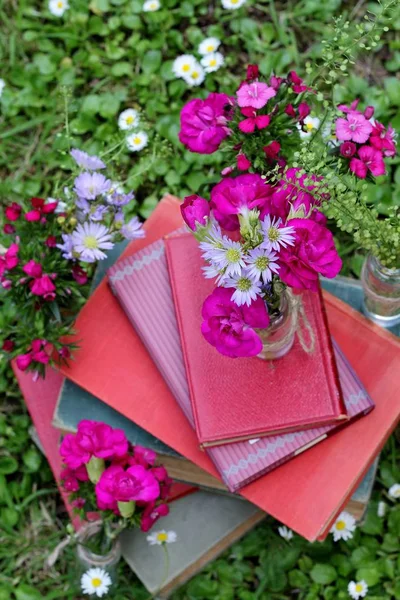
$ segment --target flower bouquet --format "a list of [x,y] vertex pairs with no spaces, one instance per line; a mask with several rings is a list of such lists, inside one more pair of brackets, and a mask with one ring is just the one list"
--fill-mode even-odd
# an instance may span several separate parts
[[74,164],[72,176],[63,183],[63,191],[54,190],[54,198],[32,198],[27,208],[15,202],[6,206],[4,212],[5,219],[3,244],[0,248],[0,284],[10,299],[15,312],[14,316],[4,328],[2,349],[11,358],[16,358],[16,364],[22,370],[32,370],[36,376],[44,375],[45,365],[68,359],[75,345],[65,340],[73,331],[74,321],[89,292],[89,285],[98,262],[106,258],[106,254],[119,240],[141,238],[145,235],[137,216],[126,223],[123,210],[134,197],[133,192],[126,193],[121,185],[114,182],[103,174],[106,164],[98,157],[73,148],[71,155]]
[[118,536],[124,529],[136,527],[147,533],[157,520],[170,512],[166,502],[172,481],[164,467],[155,465],[156,455],[154,451],[140,446],[131,446],[122,430],[114,429],[103,423],[91,421],[80,421],[76,434],[67,434],[61,443],[60,452],[65,467],[61,474],[62,484],[77,515],[89,523],[77,533],[77,552],[81,567],[80,572],[82,591],[89,594],[95,593],[101,585],[108,589],[115,581],[115,568],[120,556]]
[[[373,107],[367,107],[363,113],[357,110],[357,103],[323,111],[319,92],[310,87],[292,70],[287,77],[271,76],[268,82],[261,79],[257,65],[249,65],[246,76],[233,97],[222,93],[212,93],[205,99],[193,99],[181,111],[180,141],[192,152],[210,154],[221,149],[228,165],[220,172],[224,179],[212,188],[209,201],[196,195],[186,197],[182,206],[182,217],[199,241],[205,263],[204,277],[215,278],[216,290],[204,301],[202,331],[205,339],[223,354],[232,357],[278,358],[290,350],[296,329],[303,347],[307,350],[296,315],[302,312],[306,328],[307,322],[298,292],[318,289],[318,276],[335,277],[341,269],[341,262],[323,210],[334,211],[339,202],[356,200],[360,181],[381,175],[385,172],[384,158],[395,154],[394,131],[373,120]],[[308,350],[312,349],[313,334],[311,330]]]

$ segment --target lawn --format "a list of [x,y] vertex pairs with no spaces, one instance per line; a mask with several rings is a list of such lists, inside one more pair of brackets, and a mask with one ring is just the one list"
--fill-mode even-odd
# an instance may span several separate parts
[[[161,8],[155,12],[142,12],[142,0],[69,0],[70,7],[61,18],[51,14],[45,0],[0,0],[0,77],[6,83],[0,98],[0,203],[15,201],[26,204],[31,196],[53,196],[63,185],[69,165],[68,151],[71,144],[92,153],[105,152],[113,159],[114,177],[136,191],[135,213],[145,220],[166,191],[181,197],[190,193],[205,194],[219,179],[223,157],[190,154],[178,143],[179,112],[184,102],[195,96],[205,97],[210,91],[235,91],[247,63],[258,63],[262,74],[285,73],[294,68],[304,76],[307,62],[317,60],[335,17],[344,12],[349,18],[362,20],[366,10],[380,11],[376,2],[330,0],[248,1],[238,10],[224,9],[220,0],[161,0]],[[367,519],[350,541],[334,543],[331,535],[324,543],[310,544],[296,535],[289,543],[278,535],[278,523],[269,518],[174,595],[174,599],[252,600],[295,599],[304,600],[339,600],[348,598],[348,581],[363,579],[369,584],[369,600],[400,599],[400,503],[388,498],[388,488],[400,480],[399,440],[393,435],[384,450]],[[46,556],[66,534],[68,519],[45,460],[30,439],[30,422],[9,367],[4,358],[0,362],[0,600],[75,599],[81,597],[75,585],[73,551],[68,547],[54,567],[45,568]],[[400,129],[400,80],[396,75],[400,66],[400,8],[395,9],[383,38],[356,62],[349,77],[343,77],[333,89],[334,102],[350,102],[356,97],[376,107],[375,117]],[[208,73],[202,86],[190,88],[172,72],[173,59],[182,54],[197,54],[200,41],[209,36],[220,38],[225,64],[216,72]],[[369,199],[383,215],[400,203],[400,158],[392,158],[390,169],[377,186],[370,186]],[[118,124],[118,115],[128,107],[139,111],[142,130],[150,137],[147,147],[137,153],[130,152]],[[363,258],[348,235],[338,232],[335,239],[344,263],[342,274],[358,277]],[[116,600],[146,600],[149,595],[123,563]],[[15,318],[13,308],[1,300],[0,331],[6,319]],[[378,516],[377,507],[382,500],[386,505],[385,516]]]

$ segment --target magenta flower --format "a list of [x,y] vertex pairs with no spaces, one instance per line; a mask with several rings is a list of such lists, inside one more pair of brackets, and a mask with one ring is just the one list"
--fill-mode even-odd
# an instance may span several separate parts
[[31,202],[33,209],[25,214],[25,219],[30,222],[36,222],[41,220],[45,215],[53,213],[57,209],[58,202],[51,202],[47,203],[44,199],[35,197],[31,199]]
[[197,225],[204,226],[206,223],[210,215],[210,205],[207,200],[195,194],[185,197],[183,202],[180,208],[183,219],[189,228],[196,232]]
[[16,230],[14,226],[9,223],[6,223],[3,228],[3,232],[6,234],[11,234],[15,233]]
[[310,219],[292,219],[287,223],[295,228],[295,244],[281,249],[279,257],[280,261],[280,269],[279,274],[282,281],[292,288],[318,290],[318,276],[322,275],[328,278],[334,278],[340,271],[342,263],[335,247],[332,233],[325,227]]
[[281,149],[281,145],[278,141],[274,141],[263,147],[263,150],[265,153],[267,160],[272,161],[276,160]]
[[32,357],[31,353],[26,353],[28,354],[18,355],[16,358],[16,362],[17,366],[21,371],[25,371],[28,368],[32,361]]
[[9,340],[5,340],[2,346],[2,350],[6,352],[12,352],[14,348],[15,344],[12,340],[8,339]]
[[239,307],[231,300],[232,292],[229,288],[217,287],[213,292],[204,302],[202,310],[203,321],[201,327],[204,338],[222,354],[231,358],[255,356],[261,352],[263,343],[253,328],[266,328],[269,323],[269,317],[264,301],[259,297],[249,306],[243,305]]
[[253,133],[256,129],[261,130],[265,128],[269,125],[271,120],[269,115],[257,115],[256,110],[250,107],[241,109],[241,113],[248,118],[239,122],[239,128],[244,134]]
[[169,515],[169,508],[167,504],[161,504],[156,507],[154,501],[146,506],[143,512],[141,520],[141,531],[148,532],[158,519],[165,516]]
[[376,177],[385,174],[385,166],[381,152],[370,146],[362,146],[358,151],[359,158],[352,158],[350,162],[350,169],[354,172],[357,177],[364,179],[369,171]]
[[288,79],[292,86],[292,90],[297,94],[307,91],[309,91],[312,89],[304,85],[303,81],[293,69],[289,74]]
[[148,448],[137,445],[134,448],[134,460],[136,464],[140,464],[146,468],[150,467],[154,465],[157,457],[156,453],[152,450]]
[[194,99],[188,102],[183,108],[180,115],[180,127],[179,138],[182,144],[192,152],[203,154],[210,154],[216,151],[219,147],[221,143],[229,134],[229,130],[227,124],[230,117],[229,112],[231,101],[227,95],[218,93],[211,93],[205,100],[199,99]]
[[18,255],[19,248],[18,244],[14,243],[7,249],[4,255],[0,255],[0,276],[2,276],[6,270],[10,270],[17,266],[19,262]]
[[290,212],[295,213],[300,210],[306,216],[308,216],[313,207],[318,204],[317,199],[312,195],[313,185],[305,184],[306,179],[315,179],[315,176],[308,176],[304,174],[299,177],[296,176],[300,168],[289,168],[285,173],[284,177],[272,190],[269,206],[264,208],[261,212],[261,220],[268,213],[285,221]]
[[236,216],[241,212],[256,208],[261,210],[268,201],[271,194],[272,188],[257,174],[244,174],[233,178],[228,178],[224,179],[213,188],[211,192],[211,206],[214,215],[223,228],[233,231],[239,228],[239,222]]
[[272,75],[270,78],[270,85],[273,89],[277,91],[280,87],[283,81],[283,78]]
[[57,245],[57,240],[56,236],[51,235],[49,236],[48,236],[45,242],[46,246],[49,248],[55,248]]
[[343,156],[347,158],[351,158],[356,153],[357,149],[356,145],[352,142],[348,141],[341,144],[340,149],[340,154]]
[[295,119],[296,117],[296,112],[292,104],[288,104],[285,108],[284,111],[288,116]]
[[82,465],[78,469],[74,470],[67,468],[63,469],[60,474],[60,480],[61,478],[63,488],[68,492],[75,492],[79,490],[79,482],[89,481],[89,478],[87,472],[86,467]]
[[248,159],[244,154],[240,152],[237,156],[237,166],[238,170],[244,171],[248,171],[251,166],[251,163]]
[[38,339],[32,340],[31,346],[32,360],[44,364],[48,363],[50,359],[49,355],[44,350],[47,344],[46,340]]
[[368,140],[373,128],[371,123],[359,112],[349,112],[346,118],[339,117],[336,122],[336,137],[342,141],[352,141],[358,143],[364,143]]
[[28,276],[36,278],[41,277],[42,273],[42,267],[38,262],[37,264],[34,260],[30,260],[22,269]]
[[32,294],[43,297],[45,300],[50,301],[54,300],[56,293],[56,288],[50,276],[46,274],[39,277],[37,277],[32,281],[30,283],[30,289]]
[[107,468],[102,474],[99,481],[96,485],[95,490],[98,508],[102,510],[116,510],[118,502],[144,502],[146,503],[155,501],[160,496],[160,487],[158,482],[152,473],[140,465],[129,466],[126,470],[121,465],[115,465]]
[[79,285],[84,285],[86,284],[88,280],[88,276],[86,272],[83,268],[78,265],[73,265],[72,268],[72,276]]
[[239,107],[251,107],[255,109],[260,109],[264,107],[270,99],[276,95],[276,91],[265,83],[259,82],[255,82],[251,83],[245,83],[236,92],[238,104]]
[[385,128],[382,124],[377,121],[375,121],[372,132],[369,142],[375,149],[382,151],[384,155],[390,157],[395,156],[396,152],[395,136],[395,132],[392,127],[389,126],[387,130]]
[[11,205],[6,207],[5,210],[5,217],[10,221],[15,221],[19,219],[22,210],[21,206],[18,203],[14,202]]
[[249,64],[247,68],[246,77],[246,81],[250,82],[258,78],[259,76],[259,69],[258,65],[253,64]]

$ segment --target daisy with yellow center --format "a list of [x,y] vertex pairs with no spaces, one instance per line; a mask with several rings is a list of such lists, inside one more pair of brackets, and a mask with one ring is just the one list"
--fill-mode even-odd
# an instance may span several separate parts
[[299,131],[300,139],[307,139],[311,137],[318,129],[320,124],[320,119],[316,117],[307,116],[303,121],[303,125],[301,127],[300,123],[297,123],[297,127]]
[[82,593],[91,596],[95,596],[100,598],[104,596],[108,593],[109,589],[112,584],[112,580],[108,574],[104,569],[98,568],[92,568],[87,571],[82,575],[81,580],[81,585]]
[[147,536],[147,540],[150,545],[163,545],[176,542],[177,540],[177,534],[173,531],[167,531],[163,530],[158,532],[155,532]]
[[234,10],[238,9],[245,4],[246,0],[221,0],[222,7],[229,10]]
[[158,0],[147,0],[143,5],[143,12],[154,12],[160,9],[161,5],[160,1]]
[[363,580],[362,580],[358,582],[351,581],[348,585],[348,592],[350,596],[353,600],[359,600],[360,598],[364,598],[367,594],[368,591],[368,587],[367,583]]
[[148,138],[147,134],[143,131],[138,131],[127,136],[126,141],[127,147],[130,151],[135,152],[142,150],[148,143]]
[[203,40],[199,45],[198,50],[199,54],[203,55],[204,56],[208,54],[216,52],[222,42],[219,39],[214,37],[210,37]]
[[201,64],[204,68],[205,72],[208,73],[216,71],[224,64],[224,59],[223,55],[219,52],[214,52],[204,56],[201,60]]
[[137,126],[139,122],[139,116],[137,111],[132,108],[128,108],[121,113],[118,118],[118,127],[122,130],[130,130]]
[[172,68],[173,72],[177,78],[183,78],[188,75],[192,71],[193,71],[196,66],[197,62],[196,58],[192,55],[185,54],[177,57],[174,62]]
[[334,542],[336,542],[342,539],[346,541],[346,540],[351,539],[356,528],[356,521],[352,515],[344,511],[340,514],[338,518],[335,522],[330,531],[333,535]]
[[187,84],[191,87],[201,85],[205,78],[205,72],[203,68],[200,64],[196,62],[192,69],[188,74],[183,76],[183,78]]
[[48,6],[49,10],[54,16],[61,17],[69,7],[68,0],[50,0]]
[[393,499],[400,499],[400,484],[396,483],[397,484],[392,485],[389,490],[388,493],[389,497]]

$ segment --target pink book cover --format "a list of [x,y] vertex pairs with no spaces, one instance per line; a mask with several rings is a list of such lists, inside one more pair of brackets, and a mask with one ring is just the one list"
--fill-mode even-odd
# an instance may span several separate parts
[[[168,272],[164,241],[160,240],[119,262],[109,270],[109,281],[112,288],[133,326],[141,338],[192,427],[194,427],[194,421],[172,293]],[[207,452],[230,491],[235,491],[327,437],[339,427],[334,425],[276,436],[263,438],[208,448]],[[339,372],[340,381],[349,418],[353,419],[370,411],[373,407],[373,403],[342,353],[334,343],[335,354]]]
[[285,433],[344,422],[348,419],[344,404],[324,307],[320,293],[306,292],[302,293],[302,302],[315,338],[315,350],[307,354],[296,340],[290,352],[280,360],[266,361],[254,357],[248,358],[232,359],[222,355],[203,338],[201,331],[201,314],[203,302],[214,289],[214,281],[204,278],[201,268],[203,263],[198,243],[191,234],[169,236],[165,241],[168,266],[182,345],[197,435],[201,446],[206,447],[260,437]]

